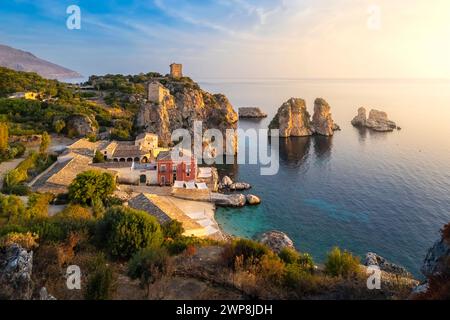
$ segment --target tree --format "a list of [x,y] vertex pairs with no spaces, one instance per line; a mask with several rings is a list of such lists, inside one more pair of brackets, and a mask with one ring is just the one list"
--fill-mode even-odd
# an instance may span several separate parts
[[109,253],[114,257],[128,259],[136,253],[143,249],[150,248],[156,248],[160,247],[163,241],[163,235],[159,224],[156,218],[145,212],[125,207],[117,206],[107,210],[103,218],[98,224],[96,233],[99,238],[99,243],[105,246]]
[[0,152],[4,152],[7,151],[8,147],[8,140],[9,136],[8,131],[8,125],[4,122],[0,122]]
[[113,193],[116,187],[115,179],[112,175],[106,172],[92,170],[81,173],[77,176],[69,186],[69,198],[71,202],[91,206],[96,201],[101,201]]
[[94,163],[101,163],[105,162],[105,159],[103,154],[98,150],[96,150],[93,160]]
[[338,247],[334,247],[328,254],[325,264],[325,272],[330,275],[336,277],[348,277],[354,275],[358,273],[360,269],[360,262],[358,257],[353,256],[350,252],[346,251],[341,251]]
[[41,143],[39,148],[39,152],[42,154],[44,154],[47,152],[51,142],[51,138],[49,134],[46,132],[44,132],[41,137]]
[[54,129],[56,133],[60,134],[63,129],[65,128],[66,124],[64,121],[65,120],[60,119],[60,120],[55,121],[53,125]]

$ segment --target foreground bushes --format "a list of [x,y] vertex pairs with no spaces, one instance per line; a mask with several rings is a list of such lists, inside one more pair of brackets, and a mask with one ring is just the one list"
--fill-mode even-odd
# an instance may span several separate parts
[[340,277],[347,277],[358,274],[360,270],[360,262],[358,257],[353,256],[350,252],[346,251],[341,251],[338,247],[334,247],[328,254],[327,259],[325,263],[325,272],[331,276]]
[[163,241],[163,236],[160,225],[155,218],[147,213],[129,208],[123,207],[111,207],[105,214],[102,220],[99,221],[97,228],[97,235],[100,244],[103,244],[108,251],[113,257],[127,259],[140,250],[151,247],[154,248],[160,247]]
[[128,266],[128,275],[133,279],[141,279],[143,284],[150,284],[157,280],[163,276],[169,274],[171,270],[170,257],[168,251],[164,248],[147,248],[135,254],[130,260]]

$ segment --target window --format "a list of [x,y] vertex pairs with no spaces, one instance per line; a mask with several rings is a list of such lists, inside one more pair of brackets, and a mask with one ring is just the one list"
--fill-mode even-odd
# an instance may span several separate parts
[[192,166],[188,165],[186,167],[186,173],[187,177],[189,177],[191,173],[191,167]]
[[162,173],[166,172],[166,165],[161,165],[160,168],[160,172],[164,172]]

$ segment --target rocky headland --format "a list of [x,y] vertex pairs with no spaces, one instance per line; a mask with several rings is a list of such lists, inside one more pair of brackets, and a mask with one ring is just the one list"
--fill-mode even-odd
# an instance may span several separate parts
[[239,118],[263,118],[267,117],[267,114],[261,111],[260,108],[254,107],[242,107],[238,109],[239,114]]
[[367,128],[380,132],[389,132],[399,128],[397,127],[396,123],[388,119],[387,113],[382,111],[372,109],[369,113],[369,117],[367,119],[366,113],[366,109],[362,107],[358,109],[358,115],[351,121],[352,125],[356,127]]
[[279,129],[280,135],[282,137],[295,137],[310,136],[314,134],[326,136],[332,136],[336,130],[339,130],[339,126],[335,124],[332,118],[330,105],[323,98],[316,98],[314,105],[314,113],[311,122],[311,117],[307,110],[305,100],[298,98],[292,98],[287,101],[279,108],[277,113],[269,125],[269,129]]
[[[157,133],[163,146],[168,146],[171,142],[171,135],[174,130],[182,128],[187,129],[193,138],[194,121],[202,121],[203,126],[203,130],[212,129],[218,129],[223,133],[224,139],[224,145],[226,145],[225,135],[226,129],[237,129],[238,116],[226,96],[219,94],[212,94],[202,90],[198,85],[188,78],[176,79],[164,78],[159,81],[167,90],[163,91],[161,99],[159,103],[148,102],[141,104],[135,119],[135,124],[139,132],[150,132]],[[235,136],[233,147],[237,151],[237,136]],[[203,143],[208,145],[208,140]]]

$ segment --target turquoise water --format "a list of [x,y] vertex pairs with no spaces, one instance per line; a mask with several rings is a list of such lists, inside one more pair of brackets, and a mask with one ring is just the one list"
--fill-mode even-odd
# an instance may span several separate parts
[[[236,108],[240,106],[257,106],[269,114],[269,118],[259,121],[239,121],[240,128],[265,128],[281,103],[291,97],[302,97],[307,101],[308,109],[312,112],[314,98],[323,97],[331,104],[334,119],[343,129],[332,137],[289,138],[280,140],[280,170],[276,176],[260,176],[259,165],[231,165],[220,168],[222,174],[229,174],[236,180],[250,182],[253,186],[251,192],[261,197],[263,201],[260,206],[237,209],[218,208],[216,218],[225,231],[238,236],[253,237],[262,232],[274,229],[286,232],[294,241],[298,250],[311,253],[319,263],[323,261],[328,250],[337,245],[363,257],[366,252],[372,251],[406,267],[417,276],[426,251],[438,238],[440,228],[450,221],[450,83],[435,81],[388,81],[272,80],[216,80],[204,80],[202,86],[211,91],[225,93]],[[353,128],[349,123],[360,106],[384,110],[403,130],[390,133],[379,133]]]

